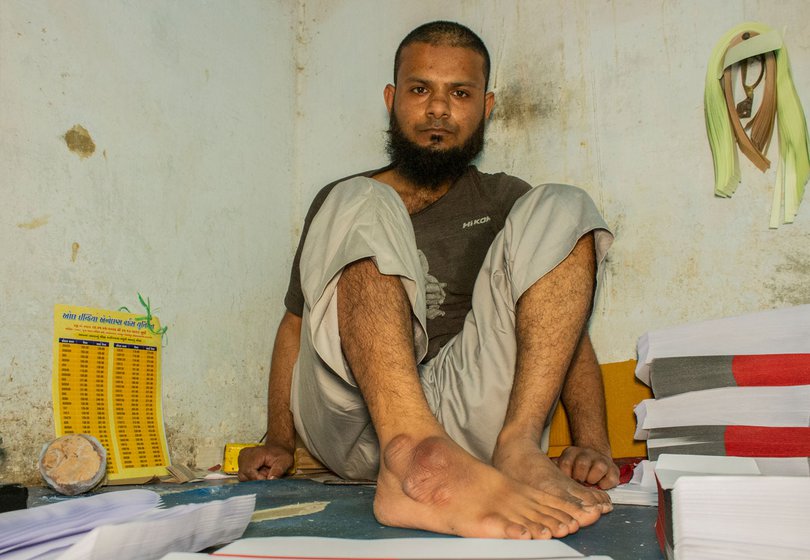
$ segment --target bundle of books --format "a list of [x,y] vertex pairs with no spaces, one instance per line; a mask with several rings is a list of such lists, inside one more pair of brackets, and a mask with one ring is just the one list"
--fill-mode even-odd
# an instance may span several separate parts
[[[649,460],[655,461],[659,488],[657,532],[661,546],[668,558],[810,558],[810,537],[805,530],[796,532],[796,538],[784,539],[784,527],[792,527],[796,518],[806,525],[810,516],[810,305],[799,306],[691,324],[650,332],[639,339],[636,376],[651,387],[655,399],[644,400],[635,409],[637,420],[636,439],[646,440]],[[788,494],[798,499],[784,500]]]

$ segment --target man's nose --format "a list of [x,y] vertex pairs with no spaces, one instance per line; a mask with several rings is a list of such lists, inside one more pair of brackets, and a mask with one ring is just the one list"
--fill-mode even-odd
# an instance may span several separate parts
[[446,93],[436,92],[431,95],[427,108],[427,115],[432,118],[437,119],[442,119],[450,117],[450,107]]

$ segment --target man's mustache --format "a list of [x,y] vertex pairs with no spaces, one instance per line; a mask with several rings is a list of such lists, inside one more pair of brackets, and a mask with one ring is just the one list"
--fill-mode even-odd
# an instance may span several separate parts
[[417,127],[418,132],[440,131],[440,132],[457,133],[458,127],[440,119],[435,119]]

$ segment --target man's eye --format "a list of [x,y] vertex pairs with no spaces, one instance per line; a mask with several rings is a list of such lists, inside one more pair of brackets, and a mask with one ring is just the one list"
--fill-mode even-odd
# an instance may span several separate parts
[[457,90],[453,92],[453,95],[460,98],[464,98],[469,97],[469,93],[465,91],[461,90]]
[[421,86],[417,86],[413,88],[412,89],[411,91],[417,94],[423,94],[427,92],[427,88]]

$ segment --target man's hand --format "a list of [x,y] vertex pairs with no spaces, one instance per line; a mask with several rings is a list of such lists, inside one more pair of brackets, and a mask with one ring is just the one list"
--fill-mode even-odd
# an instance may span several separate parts
[[610,457],[591,448],[571,446],[564,450],[560,457],[554,459],[561,470],[573,479],[585,484],[594,485],[603,490],[615,487],[619,482],[619,470]]
[[290,398],[292,382],[292,374],[299,350],[302,318],[286,310],[279,325],[273,350],[268,386],[268,414],[266,438],[264,446],[243,448],[238,457],[238,477],[240,481],[281,478],[294,463],[293,453],[295,446],[295,433],[293,417],[290,411]]
[[281,446],[265,444],[261,446],[244,448],[240,451],[238,459],[239,468],[238,477],[239,481],[274,479],[282,477],[293,464],[293,454],[287,449]]

